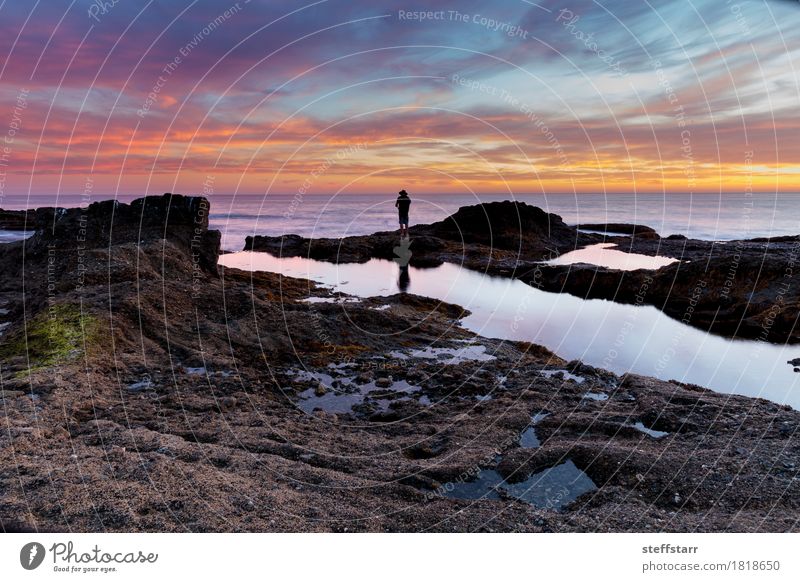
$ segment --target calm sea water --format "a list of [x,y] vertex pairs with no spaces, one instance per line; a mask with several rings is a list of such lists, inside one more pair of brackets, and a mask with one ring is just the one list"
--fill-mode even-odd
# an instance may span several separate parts
[[[746,195],[742,194],[703,195],[673,194],[644,194],[516,195],[515,199],[532,204],[559,215],[569,224],[596,222],[621,222],[645,224],[654,228],[663,236],[682,234],[692,238],[724,240],[743,238],[800,234],[800,193]],[[256,234],[278,235],[291,233],[317,237],[335,237],[389,230],[397,227],[393,192],[382,195],[307,196],[297,200],[291,195],[217,195],[212,197],[211,225],[223,231],[223,247],[227,250],[241,250],[246,236]],[[412,193],[411,224],[428,223],[443,219],[462,206],[511,198],[507,195],[424,195]],[[82,200],[77,196],[5,196],[0,207],[14,209],[48,206],[80,206]],[[128,202],[137,196],[126,196],[119,199]]]

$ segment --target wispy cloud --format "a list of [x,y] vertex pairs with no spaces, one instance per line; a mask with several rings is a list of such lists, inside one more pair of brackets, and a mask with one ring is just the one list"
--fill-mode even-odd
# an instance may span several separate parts
[[711,2],[603,2],[590,0],[492,3],[474,1],[415,5],[403,1],[227,2],[204,0],[171,3],[126,0],[90,17],[91,1],[4,4],[0,10],[0,99],[0,136],[4,134],[20,89],[28,91],[22,126],[11,142],[5,190],[73,191],[89,176],[110,193],[197,187],[206,173],[224,176],[217,184],[246,191],[293,191],[318,163],[357,143],[365,146],[340,159],[313,184],[320,192],[347,186],[353,191],[372,191],[406,179],[429,191],[459,191],[465,183],[477,191],[518,190],[735,190],[751,180],[757,189],[800,190],[800,147],[796,109],[799,95],[800,8],[790,2]]

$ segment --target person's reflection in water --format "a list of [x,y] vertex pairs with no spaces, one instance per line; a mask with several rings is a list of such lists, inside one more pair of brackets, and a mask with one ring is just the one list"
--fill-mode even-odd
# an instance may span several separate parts
[[410,259],[413,253],[410,251],[411,239],[407,237],[400,237],[399,246],[393,247],[393,251],[396,256],[393,260],[398,264],[400,268],[398,280],[398,287],[401,292],[405,293],[408,289],[410,285],[409,267],[408,267]]
[[408,266],[401,266],[399,271],[398,284],[399,291],[403,293],[407,292],[410,285],[410,279],[409,270]]

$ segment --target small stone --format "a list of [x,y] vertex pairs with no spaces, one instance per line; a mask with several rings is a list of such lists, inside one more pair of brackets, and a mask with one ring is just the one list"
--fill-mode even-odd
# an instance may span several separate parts
[[321,382],[315,387],[314,392],[316,396],[322,396],[326,394],[327,392],[327,387]]
[[383,377],[376,379],[375,383],[376,387],[385,388],[389,387],[393,384],[393,380],[391,376]]

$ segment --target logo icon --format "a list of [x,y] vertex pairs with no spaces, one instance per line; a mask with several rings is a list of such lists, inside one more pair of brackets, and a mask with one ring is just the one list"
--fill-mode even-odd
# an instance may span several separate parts
[[412,240],[406,237],[407,238],[401,238],[398,246],[393,247],[393,251],[395,255],[394,261],[401,267],[407,267],[413,253],[411,252],[410,247]]
[[33,570],[40,566],[45,557],[45,549],[43,545],[37,542],[30,542],[23,546],[20,552],[20,562],[23,568],[27,570]]

